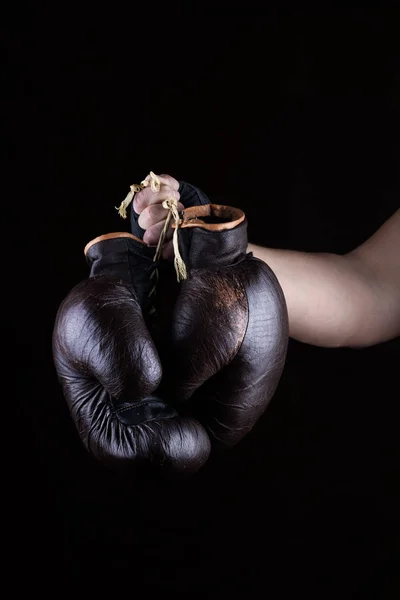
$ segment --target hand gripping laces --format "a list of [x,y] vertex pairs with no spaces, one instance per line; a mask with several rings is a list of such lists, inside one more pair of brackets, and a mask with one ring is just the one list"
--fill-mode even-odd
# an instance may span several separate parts
[[122,202],[119,207],[115,207],[118,211],[120,216],[125,219],[127,218],[127,213],[126,211],[133,199],[135,194],[141,191],[146,187],[150,185],[153,192],[157,194],[160,190],[160,181],[157,175],[156,176],[151,170],[149,175],[146,179],[142,180],[140,184],[134,184],[130,186],[130,190],[126,197]]
[[[179,248],[178,231],[181,221],[177,206],[177,201],[173,196],[163,201],[162,205],[168,212],[163,229],[160,236],[153,259],[154,267],[151,271],[150,278],[154,280],[152,288],[149,294],[149,298],[154,300],[159,276],[157,266],[161,257],[162,249],[169,226],[172,218],[175,223],[173,235],[174,265],[178,283],[187,278],[187,271],[186,266],[181,256]],[[159,177],[154,172],[150,171],[149,175],[139,184],[134,184],[130,186],[130,191],[117,209],[120,216],[125,219],[127,218],[127,209],[133,200],[135,194],[147,187],[150,186],[153,192],[157,194],[160,190],[161,184]],[[154,305],[150,312],[155,312]]]

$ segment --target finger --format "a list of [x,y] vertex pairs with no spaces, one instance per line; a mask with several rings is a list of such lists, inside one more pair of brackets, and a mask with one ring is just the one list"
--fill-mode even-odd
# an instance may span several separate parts
[[163,184],[160,189],[160,191],[156,193],[152,191],[150,187],[144,189],[135,195],[133,202],[134,206],[134,209],[137,214],[141,214],[146,207],[152,204],[160,203],[165,200],[172,197],[179,201],[180,195],[178,191],[173,189],[169,186]]
[[[145,231],[143,237],[143,241],[150,246],[157,246],[159,239],[165,224],[165,219],[153,225]],[[171,222],[166,233],[165,240],[167,241],[172,238],[173,233],[172,226],[172,222]]]
[[[141,213],[138,220],[138,223],[141,228],[146,230],[155,224],[166,219],[168,213],[168,209],[163,208],[162,204],[153,204],[146,207]],[[184,207],[181,203],[178,203],[178,211],[182,211]]]
[[[167,185],[169,186],[173,189],[177,191],[178,191],[179,187],[179,181],[167,174],[161,174],[156,176],[159,178],[161,184]],[[149,181],[151,180],[151,176],[152,175],[148,174],[145,179],[145,181]]]

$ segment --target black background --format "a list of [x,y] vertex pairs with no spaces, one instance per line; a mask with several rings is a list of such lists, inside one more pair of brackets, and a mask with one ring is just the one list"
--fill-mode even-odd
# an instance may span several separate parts
[[3,208],[13,211],[7,231],[5,332],[12,334],[4,349],[11,360],[12,419],[3,419],[11,439],[3,461],[12,470],[5,494],[12,507],[4,513],[4,529],[10,532],[7,548],[14,585],[57,595],[72,586],[74,593],[112,588],[156,596],[167,593],[204,598],[236,596],[282,598],[302,596],[340,599],[398,598],[399,548],[399,340],[362,350],[316,348],[291,341],[286,368],[274,401],[251,435],[224,460],[211,464],[189,482],[125,481],[103,471],[84,451],[68,414],[52,364],[51,333],[57,307],[72,286],[88,274],[82,248],[95,235],[128,228],[114,210],[131,185],[152,170],[197,184],[216,202],[238,206],[247,212],[250,241],[274,247],[345,253],[366,239],[399,207],[399,158],[400,61],[399,18],[395,10],[277,11],[262,16],[206,15],[184,7],[174,15],[158,13],[152,6],[137,15],[99,8],[86,14],[57,6],[44,8],[22,7],[2,28],[6,48],[4,117],[7,135],[10,190],[3,198]]

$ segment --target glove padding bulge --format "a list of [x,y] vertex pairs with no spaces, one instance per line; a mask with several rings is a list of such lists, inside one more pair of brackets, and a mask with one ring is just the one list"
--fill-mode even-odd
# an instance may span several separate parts
[[103,463],[113,468],[121,468],[142,466],[161,469],[165,472],[194,472],[206,462],[210,451],[210,441],[206,432],[199,422],[190,417],[180,417],[175,409],[157,391],[162,375],[160,359],[147,325],[151,308],[151,297],[154,249],[149,248],[140,240],[128,233],[113,233],[95,239],[86,246],[85,255],[91,269],[89,278],[76,285],[61,304],[56,319],[53,334],[53,355],[57,374],[72,416],[82,441],[91,454]]
[[[211,438],[217,445],[230,446],[240,441],[252,428],[263,413],[275,392],[285,364],[288,341],[288,316],[283,292],[272,270],[263,262],[247,253],[247,224],[244,213],[240,209],[213,204],[202,204],[184,210],[178,231],[180,251],[188,272],[188,278],[180,283],[179,295],[174,308],[169,337],[161,351],[164,368],[164,388],[186,406],[186,410],[205,426]],[[181,194],[181,201],[185,207],[185,197]]]

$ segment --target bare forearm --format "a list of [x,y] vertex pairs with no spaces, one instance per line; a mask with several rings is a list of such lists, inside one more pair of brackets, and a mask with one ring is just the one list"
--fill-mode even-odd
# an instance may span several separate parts
[[366,346],[390,339],[397,324],[391,321],[397,316],[390,311],[393,307],[385,305],[386,297],[381,297],[370,273],[363,265],[357,264],[352,256],[342,256],[324,253],[307,253],[295,251],[264,248],[250,244],[249,249],[254,255],[267,263],[275,273],[285,294],[289,315],[290,335],[297,340],[314,345],[329,347],[348,346]]

